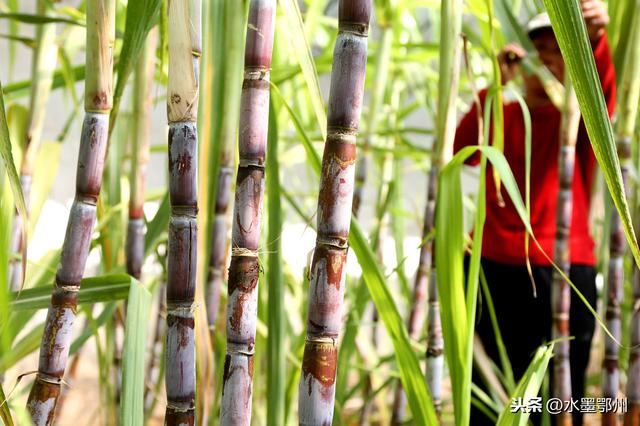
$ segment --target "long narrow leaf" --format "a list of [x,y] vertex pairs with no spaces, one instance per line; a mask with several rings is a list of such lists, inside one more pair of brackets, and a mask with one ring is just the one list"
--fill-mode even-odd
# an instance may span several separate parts
[[130,285],[127,308],[123,356],[122,379],[122,391],[120,411],[120,425],[144,425],[144,401],[145,377],[145,352],[149,315],[152,298],[151,293],[143,286],[134,280]]
[[381,270],[377,258],[369,246],[368,241],[356,220],[352,218],[349,239],[350,244],[362,268],[364,278],[379,315],[383,322],[393,345],[403,387],[406,391],[407,399],[414,417],[414,423],[418,425],[433,425],[438,424],[434,407],[417,357],[412,348],[403,320],[398,311],[393,298],[388,289],[384,275]]
[[572,81],[575,87],[576,94],[595,156],[602,170],[613,201],[621,219],[626,237],[637,265],[640,266],[640,251],[634,231],[622,179],[615,141],[593,55],[581,10],[579,0],[543,0],[549,14],[555,34]]
[[[12,149],[4,103],[2,85],[0,82],[0,156],[2,159],[4,167],[8,176],[9,182],[13,195],[14,200],[18,213],[21,218],[23,224],[28,224],[25,201],[22,192],[22,188],[15,165],[12,154]],[[26,230],[24,230],[22,237],[22,262],[23,276],[25,275],[26,267],[26,257],[27,251],[26,242]]]
[[[131,283],[136,281],[131,276],[124,274],[116,274],[86,278],[82,280],[81,288],[78,295],[78,304],[89,304],[119,300],[123,300],[127,297]],[[23,310],[32,310],[45,309],[49,307],[51,295],[51,289],[47,286],[24,290],[18,294],[13,292],[14,298],[11,303],[11,307],[14,311]]]

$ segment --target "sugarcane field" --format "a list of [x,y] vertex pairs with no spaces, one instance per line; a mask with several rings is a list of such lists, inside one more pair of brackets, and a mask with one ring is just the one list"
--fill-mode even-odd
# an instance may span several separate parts
[[7,426],[215,425],[228,426],[488,426],[640,426],[640,0],[0,0],[0,424]]

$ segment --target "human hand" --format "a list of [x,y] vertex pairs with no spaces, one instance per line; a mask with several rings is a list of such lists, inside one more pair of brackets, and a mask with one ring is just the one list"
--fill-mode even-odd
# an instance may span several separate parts
[[526,51],[520,46],[514,43],[510,43],[504,47],[498,55],[497,59],[500,67],[502,85],[504,85],[515,78],[518,70],[520,61],[527,56]]
[[609,23],[609,16],[605,4],[600,0],[581,0],[582,13],[585,21],[589,37],[592,42],[597,40],[603,34],[605,26]]

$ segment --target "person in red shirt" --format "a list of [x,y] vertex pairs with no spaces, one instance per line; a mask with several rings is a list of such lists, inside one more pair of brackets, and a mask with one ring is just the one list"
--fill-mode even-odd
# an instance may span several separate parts
[[[530,277],[526,267],[525,228],[504,188],[498,196],[490,164],[488,165],[486,184],[487,204],[482,249],[482,266],[494,305],[498,323],[516,380],[520,379],[528,366],[537,347],[544,342],[551,340],[551,297],[552,269],[549,261],[534,243],[530,241],[529,256],[536,286],[537,298],[533,293]],[[537,76],[523,73],[524,97],[532,119],[531,188],[531,223],[536,237],[549,258],[553,258],[556,226],[556,208],[558,192],[558,167],[561,113],[552,103]],[[592,306],[596,305],[594,242],[588,224],[592,185],[596,162],[585,128],[581,122],[577,141],[573,189],[573,210],[569,240],[571,265],[570,277]],[[614,68],[604,28],[609,19],[605,5],[599,0],[583,0],[581,4],[609,113],[613,113],[616,95]],[[573,399],[579,402],[584,395],[585,376],[595,321],[581,300],[572,291],[570,314],[570,334],[576,338],[570,343],[570,356]],[[504,153],[522,194],[525,188],[525,130],[522,110],[517,102],[504,104]],[[564,62],[547,15],[543,13],[530,21],[527,31],[541,61],[559,81],[564,81]],[[498,55],[503,85],[514,79],[520,71],[518,63],[527,54],[521,47],[510,43]],[[479,143],[476,105],[460,121],[455,138],[454,151]],[[488,355],[497,365],[501,365],[495,338],[488,312],[483,312],[479,303],[476,330]],[[471,426],[495,424],[477,408],[472,407]],[[582,424],[582,414],[573,410],[574,425]],[[466,162],[470,165],[477,165],[480,158],[478,153]],[[474,371],[474,382],[483,388],[481,377]],[[482,107],[488,91],[484,90],[480,94]],[[552,363],[547,371],[554,371]]]

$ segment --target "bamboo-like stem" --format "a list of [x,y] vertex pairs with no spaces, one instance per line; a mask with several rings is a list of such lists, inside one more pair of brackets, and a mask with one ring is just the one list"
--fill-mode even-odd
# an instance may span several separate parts
[[197,127],[199,64],[201,53],[201,4],[200,0],[179,1],[168,0],[168,31],[169,61],[167,99],[167,111],[169,126],[168,143],[171,215],[169,225],[166,299],[167,303],[167,330],[165,356],[166,361],[165,382],[167,397],[165,425],[195,425],[195,337],[194,300],[196,287],[197,241]]
[[147,165],[149,160],[150,138],[150,128],[151,122],[150,117],[153,100],[151,91],[155,67],[155,53],[157,41],[157,29],[153,28],[150,32],[134,73],[133,90],[133,130],[134,134],[131,153],[129,217],[126,240],[126,254],[127,272],[136,279],[140,278],[142,265],[144,260],[144,211],[143,211]]
[[27,407],[35,425],[48,425],[52,423],[70,348],[72,327],[76,314],[78,292],[90,246],[92,231],[96,216],[96,206],[100,190],[107,147],[108,122],[112,98],[112,73],[113,61],[112,52],[115,35],[115,0],[89,0],[87,4],[87,42],[85,92],[85,117],[82,131],[76,179],[76,193],[69,218],[53,292],[41,345],[38,372],[27,402]]
[[[215,143],[220,145],[217,182],[217,189],[215,195],[213,222],[211,228],[211,249],[209,261],[207,292],[207,318],[212,335],[217,320],[219,309],[221,288],[226,279],[225,273],[227,264],[229,247],[230,209],[232,193],[232,183],[235,161],[235,151],[238,132],[238,122],[240,114],[240,97],[243,60],[243,27],[245,19],[245,6],[243,1],[234,1],[224,5],[224,20],[227,29],[224,36],[223,51],[212,55],[224,60],[223,74],[219,79],[225,83],[219,87],[222,98],[220,109],[222,113],[216,116],[222,119],[214,132]],[[219,133],[215,131],[219,128]]]
[[[462,52],[461,28],[462,12],[462,0],[442,1],[441,14],[441,21],[448,23],[441,26],[440,39],[441,62],[439,68],[438,100],[437,121],[436,160],[429,175],[427,202],[425,210],[425,227],[422,232],[434,230],[439,171],[452,157],[456,123],[455,104],[457,98]],[[427,279],[428,295],[427,362],[426,378],[437,415],[441,414],[442,392],[442,381],[444,362],[444,342],[440,314],[437,279],[433,254],[433,242],[426,242],[425,247],[425,259],[421,253],[419,270],[424,268],[422,280]],[[416,297],[413,301],[415,306],[425,303]],[[415,295],[424,295],[418,287],[414,292]],[[419,285],[426,285],[422,281]],[[416,285],[419,283],[416,277]]]
[[626,396],[628,400],[629,407],[624,416],[624,426],[640,426],[640,271],[635,268],[633,279],[633,308],[631,316],[630,332],[631,334],[630,341],[631,349],[629,355],[629,360],[627,376]]
[[[33,82],[30,93],[28,126],[26,134],[25,149],[21,163],[20,180],[26,207],[29,214],[31,186],[36,158],[41,142],[41,137],[45,114],[46,106],[50,94],[54,71],[57,59],[57,47],[55,43],[56,26],[53,22],[37,26],[36,33],[36,47],[33,58],[32,67],[32,74]],[[13,220],[13,227],[11,245],[11,250],[15,253],[22,252],[24,235],[22,219],[20,215],[16,213]],[[22,264],[19,260],[13,260],[10,265],[10,291],[19,291],[24,278]],[[45,15],[52,9],[45,0],[39,0],[37,6],[38,14]]]
[[[570,264],[569,235],[573,208],[572,203],[573,198],[572,189],[574,175],[575,153],[580,115],[574,90],[566,75],[565,100],[561,123],[558,168],[559,192],[558,190],[556,225],[556,237],[554,251],[554,258],[556,263],[568,277]],[[554,269],[553,274],[551,295],[553,315],[553,322],[552,339],[566,339],[558,341],[554,347],[554,381],[553,396],[564,401],[571,401],[572,390],[569,351],[570,347],[569,334],[569,321],[571,289],[562,276]],[[558,414],[558,424],[565,425],[572,425],[572,417],[569,411]]]
[[258,254],[264,193],[265,157],[268,133],[270,88],[269,81],[275,25],[276,0],[251,0],[249,7],[240,113],[239,136],[239,161],[237,174],[232,234],[232,253],[229,273],[227,311],[227,351],[224,368],[220,421],[220,425],[249,425],[251,421],[253,365],[257,315],[258,278],[260,269]]
[[[625,57],[625,65],[621,82],[621,93],[624,99],[619,105],[620,116],[619,125],[619,141],[627,141],[633,134],[637,120],[638,106],[640,95],[640,79],[637,78],[637,74],[640,69],[640,28],[638,24],[640,19],[639,2],[637,0],[633,19],[632,32]],[[640,426],[640,271],[635,267],[633,277],[633,309],[631,314],[630,335],[630,349],[627,376],[626,395],[628,399],[629,408],[624,417],[624,426]],[[622,170],[627,170],[623,176],[627,175],[632,160],[628,144],[624,143],[618,149]]]
[[[435,159],[429,171],[427,186],[427,200],[425,208],[422,235],[423,240],[434,231],[437,193],[439,171],[448,161],[451,156],[455,130],[455,102],[457,95],[462,47],[460,36],[462,3],[458,0],[451,2],[443,2],[441,7],[440,58],[439,70],[440,76],[438,88],[439,92],[437,116],[437,138],[435,142]],[[418,267],[415,278],[411,310],[407,324],[409,336],[414,339],[418,339],[425,319],[425,305],[428,301],[427,362],[426,378],[437,414],[441,414],[441,403],[442,399],[441,386],[444,363],[444,341],[442,332],[437,284],[433,258],[433,239],[428,239],[421,247]],[[402,423],[405,414],[406,398],[402,386],[398,383],[394,403],[392,424]]]
[[[629,193],[629,180],[632,164],[632,151],[631,142],[637,122],[638,106],[640,99],[640,81],[637,77],[640,67],[640,30],[638,26],[640,15],[636,7],[632,20],[633,24],[626,51],[620,86],[619,115],[616,125],[617,147],[623,181],[628,197]],[[621,321],[620,314],[623,285],[624,254],[626,249],[624,234],[618,212],[613,208],[610,226],[610,257],[606,312],[606,322],[615,337],[620,340],[621,336]],[[637,346],[640,342],[640,316],[639,312],[640,288],[640,274],[636,268],[633,277],[633,287],[634,301],[630,327],[630,343],[632,347],[629,354],[628,380],[626,390],[630,408],[624,419],[625,425],[640,425],[640,352]],[[603,372],[603,397],[616,399],[619,386],[618,345],[608,336],[605,341],[605,356]],[[617,425],[617,413],[603,413],[602,425]],[[639,2],[635,1],[637,7]]]
[[371,4],[369,0],[340,0],[339,5],[339,31],[335,45],[328,110],[327,137],[324,150],[318,201],[317,222],[318,233],[310,271],[307,331],[299,389],[299,413],[301,425],[322,425],[331,424],[333,416],[337,359],[337,340],[341,326],[349,232],[352,208],[356,153],[355,144],[361,114],[367,56],[367,38]]

